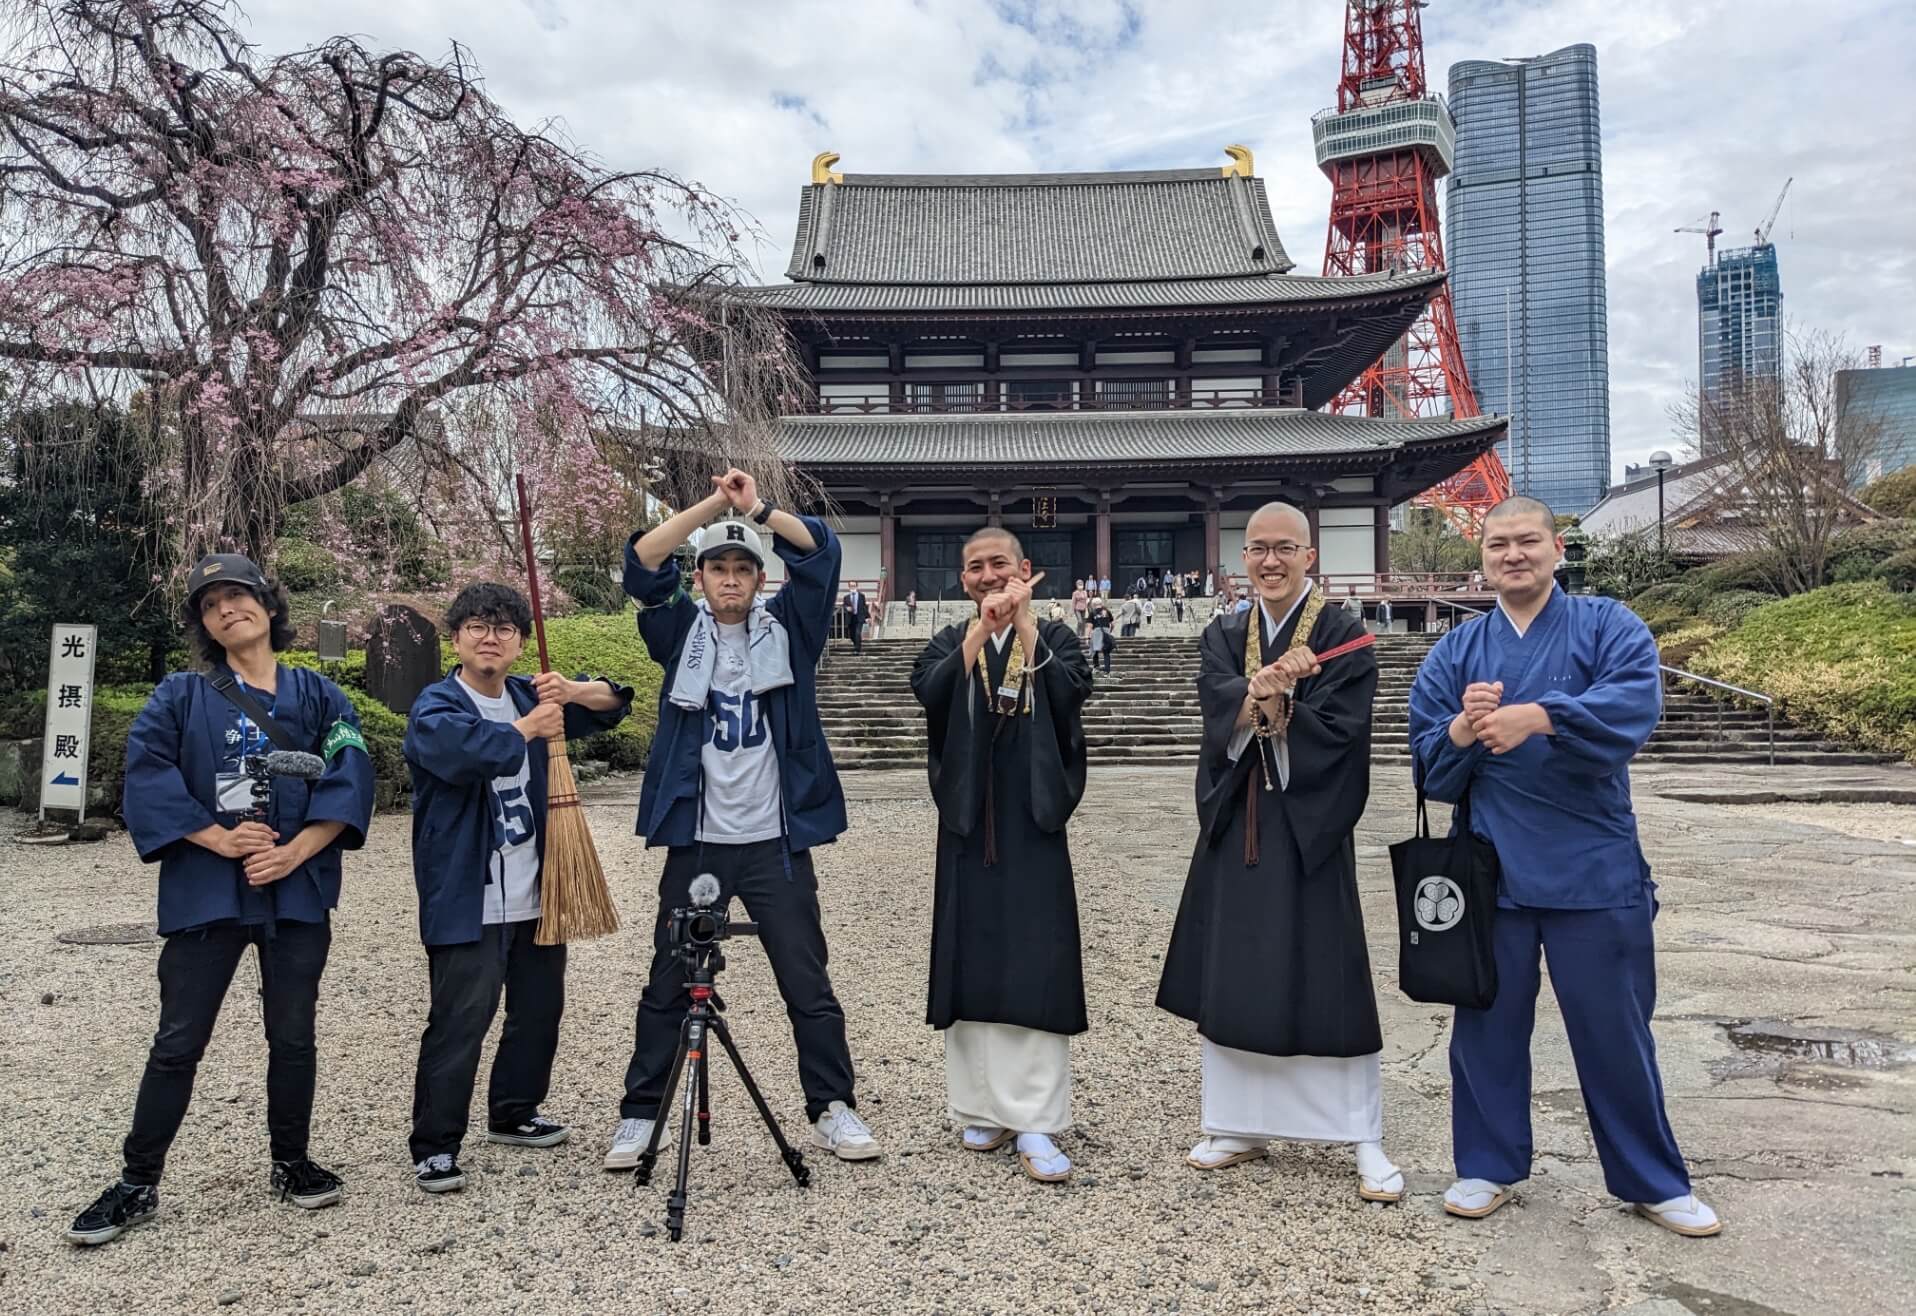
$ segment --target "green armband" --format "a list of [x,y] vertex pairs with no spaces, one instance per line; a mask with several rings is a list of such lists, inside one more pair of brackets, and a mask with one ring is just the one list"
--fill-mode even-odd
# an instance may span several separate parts
[[350,747],[357,748],[363,753],[369,754],[366,744],[358,728],[342,718],[336,721],[327,733],[322,744],[322,755],[329,762],[343,749]]

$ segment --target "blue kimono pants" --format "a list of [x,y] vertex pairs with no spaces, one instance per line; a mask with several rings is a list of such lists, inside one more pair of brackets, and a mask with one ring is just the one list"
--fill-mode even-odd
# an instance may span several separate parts
[[1689,1178],[1668,1120],[1650,1025],[1655,1003],[1654,902],[1648,887],[1635,906],[1590,911],[1498,907],[1492,940],[1500,990],[1488,1010],[1457,1008],[1450,1050],[1453,1145],[1457,1176],[1508,1185],[1529,1178],[1532,1159],[1530,1045],[1540,980],[1540,950],[1548,959],[1553,987],[1561,1010],[1607,1189],[1625,1202],[1654,1204],[1689,1194]]

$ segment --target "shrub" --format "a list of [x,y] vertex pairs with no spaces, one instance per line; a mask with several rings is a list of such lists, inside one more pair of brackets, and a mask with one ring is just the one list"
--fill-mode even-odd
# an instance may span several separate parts
[[1890,520],[1848,528],[1832,537],[1828,562],[1829,583],[1846,583],[1870,578],[1881,563],[1898,554],[1916,548],[1916,521]]
[[1662,662],[1674,667],[1687,667],[1692,659],[1725,633],[1724,627],[1705,621],[1693,621],[1688,624],[1667,631],[1657,638]]
[[1916,549],[1910,549],[1891,556],[1878,565],[1874,577],[1883,581],[1893,590],[1904,592],[1916,591]]
[[[630,714],[614,731],[587,739],[571,749],[574,760],[601,759],[620,771],[642,769],[656,728],[656,708],[662,674],[646,652],[636,632],[635,613],[628,607],[615,614],[585,613],[546,620],[547,644],[554,669],[572,677],[580,673],[608,677],[635,690]],[[530,643],[513,671],[528,675],[538,671],[537,645]]]
[[1699,673],[1774,695],[1787,715],[1839,739],[1916,758],[1916,598],[1894,592],[1881,580],[1831,586],[1764,605],[1751,613],[1734,633],[1723,636],[1692,661]]
[[568,567],[555,572],[553,579],[583,610],[602,613],[616,613],[623,610],[625,601],[621,586],[600,569],[591,567]]
[[276,547],[273,562],[273,570],[280,582],[288,588],[295,591],[325,589],[335,586],[341,578],[338,564],[332,553],[316,543],[301,538],[283,538]]
[[1703,620],[1725,630],[1735,629],[1754,610],[1774,600],[1775,595],[1749,590],[1731,590],[1716,595],[1703,604],[1700,615]]
[[1710,598],[1729,591],[1753,591],[1773,596],[1779,593],[1777,582],[1782,578],[1774,550],[1761,549],[1743,553],[1730,555],[1689,572],[1682,581],[1686,598],[1693,607],[1700,607]]
[[1900,470],[1883,476],[1867,485],[1860,493],[1861,501],[1884,516],[1916,518],[1916,464]]

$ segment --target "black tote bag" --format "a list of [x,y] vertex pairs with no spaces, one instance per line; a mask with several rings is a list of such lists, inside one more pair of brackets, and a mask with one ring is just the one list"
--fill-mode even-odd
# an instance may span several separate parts
[[1400,946],[1400,988],[1411,1000],[1483,1009],[1495,1001],[1497,980],[1491,935],[1501,868],[1494,846],[1470,833],[1467,792],[1455,807],[1456,836],[1432,838],[1420,771],[1416,776],[1418,833],[1391,846]]

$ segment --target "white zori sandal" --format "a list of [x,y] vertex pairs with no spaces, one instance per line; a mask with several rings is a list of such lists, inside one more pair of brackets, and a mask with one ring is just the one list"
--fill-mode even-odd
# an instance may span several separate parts
[[1045,1183],[1063,1182],[1071,1177],[1072,1167],[1069,1160],[1047,1134],[1018,1134],[1017,1149],[1020,1162],[1026,1175],[1034,1181]]
[[1213,1135],[1206,1135],[1195,1145],[1187,1156],[1187,1164],[1201,1170],[1210,1171],[1223,1169],[1267,1156],[1268,1144],[1264,1141]]
[[1634,1203],[1637,1212],[1661,1226],[1684,1237],[1711,1237],[1721,1232],[1722,1224],[1712,1209],[1693,1195],[1654,1204]]
[[962,1144],[966,1149],[981,1152],[993,1152],[1007,1144],[1015,1135],[1012,1130],[985,1126],[966,1126],[961,1134]]
[[1479,1219],[1489,1216],[1508,1202],[1512,1195],[1509,1187],[1480,1179],[1461,1179],[1448,1188],[1444,1197],[1444,1210],[1451,1215],[1468,1219]]
[[1359,1196],[1364,1200],[1385,1203],[1394,1203],[1402,1200],[1405,1193],[1405,1182],[1403,1174],[1384,1153],[1379,1142],[1357,1143],[1356,1156],[1359,1178]]

